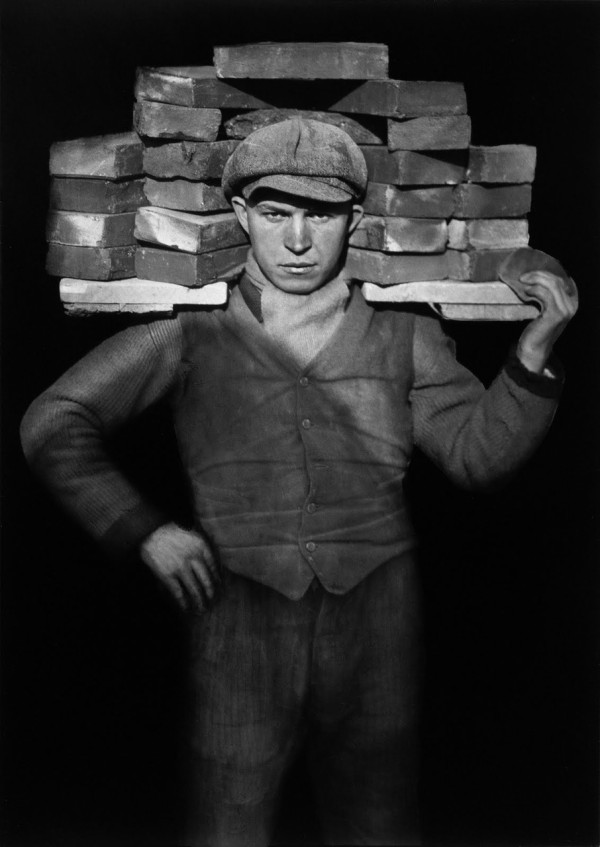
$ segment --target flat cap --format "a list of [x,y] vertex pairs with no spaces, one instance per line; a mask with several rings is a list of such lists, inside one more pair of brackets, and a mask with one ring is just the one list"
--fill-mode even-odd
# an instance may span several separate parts
[[361,150],[346,132],[337,127],[317,120],[296,117],[256,130],[240,143],[228,160],[223,173],[222,186],[228,201],[237,192],[248,198],[257,188],[268,187],[299,196],[329,202],[344,202],[363,199],[367,185],[367,166]]

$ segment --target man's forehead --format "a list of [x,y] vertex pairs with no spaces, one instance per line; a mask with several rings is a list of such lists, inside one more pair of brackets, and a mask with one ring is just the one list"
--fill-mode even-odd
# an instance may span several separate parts
[[336,203],[290,194],[270,188],[261,188],[254,192],[252,196],[246,202],[251,207],[258,207],[271,206],[308,210],[317,210],[340,213],[346,212],[351,201]]

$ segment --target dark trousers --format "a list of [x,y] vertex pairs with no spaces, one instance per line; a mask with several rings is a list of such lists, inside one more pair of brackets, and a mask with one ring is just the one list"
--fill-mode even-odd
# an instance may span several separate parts
[[419,842],[417,801],[419,657],[420,627],[417,583],[413,558],[406,556],[381,566],[345,596],[329,594],[315,581],[301,600],[295,602],[264,586],[233,574],[227,574],[223,594],[208,614],[195,620],[191,663],[194,706],[191,731],[192,751],[187,844],[196,847],[262,847],[269,844],[279,791],[284,776],[302,744],[307,744],[309,766],[325,844],[413,845]]

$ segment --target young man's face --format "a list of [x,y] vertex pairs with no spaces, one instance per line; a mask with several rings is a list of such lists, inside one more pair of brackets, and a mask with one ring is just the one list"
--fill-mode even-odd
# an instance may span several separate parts
[[306,294],[316,290],[335,276],[338,271],[339,261],[350,233],[356,228],[363,214],[361,207],[350,203],[330,203],[302,198],[265,188],[257,190],[248,201],[239,196],[232,199],[234,210],[242,226],[249,236],[255,258],[262,271],[272,284],[286,292]]

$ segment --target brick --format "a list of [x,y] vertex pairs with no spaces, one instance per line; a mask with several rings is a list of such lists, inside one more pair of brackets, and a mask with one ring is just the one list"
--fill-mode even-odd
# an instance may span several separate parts
[[468,282],[458,282],[448,278],[448,280],[411,282],[383,287],[375,284],[366,282],[362,287],[363,294],[367,300],[375,302],[385,301],[390,302],[420,302],[442,304],[472,304],[517,305],[522,302],[507,285],[499,281],[482,283]]
[[535,319],[539,314],[539,310],[527,304],[522,303],[513,305],[485,304],[481,305],[457,304],[440,304],[435,310],[441,317],[447,320],[476,321],[519,321]]
[[110,280],[126,278],[135,275],[134,262],[135,246],[115,247],[105,248],[72,246],[49,243],[46,264],[46,269],[49,274],[55,276],[95,280]]
[[144,279],[167,282],[190,287],[205,285],[235,275],[246,261],[248,245],[198,255],[138,246],[135,259],[135,275]]
[[447,278],[447,264],[445,254],[421,255],[388,255],[378,252],[349,248],[345,268],[354,279],[378,283],[382,285],[388,285],[419,280],[438,280]]
[[135,277],[112,282],[86,281],[75,279],[62,279],[60,283],[60,296],[63,304],[77,306],[84,311],[148,311],[152,310],[171,311],[175,305],[193,306],[212,305],[220,305],[227,302],[228,294],[228,286],[226,282],[218,282],[195,288],[189,288],[171,283],[158,282],[141,279]]
[[231,46],[217,46],[214,50],[214,63],[218,78],[291,79],[379,79],[388,77],[388,47],[382,44],[351,42],[290,42],[284,43],[263,42]]
[[168,104],[142,101],[135,104],[134,108],[133,123],[136,130],[142,137],[182,139],[210,142],[216,140],[221,122],[221,111],[217,109],[203,108],[192,108]]
[[449,151],[429,154],[407,151],[390,152],[384,148],[369,146],[361,147],[367,163],[369,179],[379,183],[388,183],[396,185],[440,185],[460,183],[465,177],[466,160],[464,151]]
[[115,179],[143,175],[143,145],[136,133],[130,132],[85,138],[53,143],[50,149],[50,174],[57,176],[88,177]]
[[407,118],[427,116],[441,116],[466,114],[467,108],[464,86],[460,83],[448,82],[432,82],[389,80],[372,80],[364,83],[336,98],[330,98],[329,109],[344,113],[375,115],[393,118]]
[[61,211],[53,211],[48,214],[47,220],[46,235],[47,240],[55,243],[86,247],[120,247],[134,244],[134,228],[135,212],[131,212],[116,214],[102,214]]
[[[116,303],[63,303],[64,312],[70,317],[87,317],[91,315],[111,313],[144,314],[152,313],[169,314],[173,312],[173,308],[166,305],[156,304],[125,304],[121,305]],[[101,283],[113,285],[114,283]]]
[[247,237],[233,212],[213,215],[199,215],[149,206],[139,210],[135,220],[135,236],[138,240],[164,246],[191,253],[204,253],[249,243]]
[[460,280],[468,280],[476,282],[487,282],[499,279],[499,269],[505,259],[514,251],[511,247],[504,249],[493,249],[460,251],[451,249],[447,250],[448,275],[450,279]]
[[369,181],[363,207],[366,213],[374,215],[445,219],[451,217],[454,206],[453,193],[455,188],[446,186],[415,189],[405,188]]
[[149,203],[154,206],[191,212],[208,213],[227,210],[231,208],[224,195],[220,186],[199,182],[193,182],[185,179],[157,180],[147,177],[144,183],[144,193]]
[[471,183],[464,183],[455,188],[453,217],[465,219],[500,218],[520,217],[527,214],[531,208],[532,188],[530,184],[498,186],[488,186]]
[[[238,115],[228,120],[224,126],[226,135],[231,138],[243,139],[255,130],[290,118],[294,116],[300,116],[334,125],[344,130],[357,144],[376,145],[383,144],[386,136],[386,129],[384,125],[370,127],[350,117],[333,112],[292,109],[268,109],[253,111]],[[371,119],[372,125],[377,119]]]
[[398,217],[383,217],[365,216],[357,229],[350,238],[350,245],[355,247],[392,253],[438,253],[444,251],[447,239],[447,225],[445,220],[418,219]]
[[259,109],[272,105],[270,101],[217,78],[214,66],[205,66],[138,68],[136,73],[135,92],[136,99],[162,102],[184,106],[225,109]]
[[471,147],[469,151],[469,160],[466,181],[476,183],[531,183],[534,179],[536,160],[536,147],[524,145],[500,145],[492,147]]
[[184,141],[154,145],[147,145],[144,150],[144,169],[148,175],[162,178],[179,177],[195,180],[217,179],[221,177],[225,163],[239,142],[232,140],[212,142],[200,142]]
[[468,115],[450,115],[452,116],[414,118],[401,121],[388,119],[388,148],[393,151],[398,150],[412,151],[427,150],[451,150],[464,149],[469,147],[471,135],[471,121]]
[[137,179],[117,181],[87,178],[52,178],[50,186],[49,204],[51,209],[108,214],[117,214],[130,211],[134,211],[139,207],[148,203],[143,190],[143,179]]
[[465,250],[469,248],[486,249],[513,248],[527,246],[529,241],[528,222],[524,219],[487,219],[483,220],[450,220],[448,231],[448,247],[457,250]]

